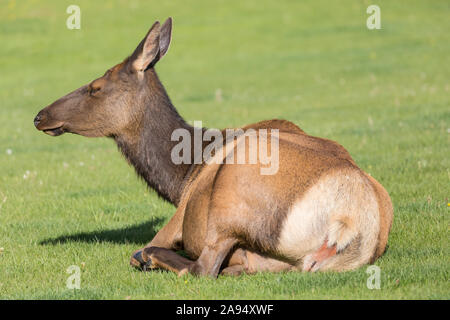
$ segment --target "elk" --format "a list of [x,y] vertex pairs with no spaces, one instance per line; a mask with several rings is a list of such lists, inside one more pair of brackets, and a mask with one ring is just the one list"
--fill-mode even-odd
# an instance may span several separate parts
[[[368,263],[372,263],[385,252],[393,217],[393,208],[387,191],[372,177],[359,168],[346,149],[334,141],[311,136],[289,121],[274,119],[247,125],[243,129],[269,129],[278,131],[279,169],[274,175],[261,175],[259,169],[264,164],[231,164],[209,161],[174,164],[171,160],[171,152],[177,142],[171,140],[172,131],[181,128],[193,134],[195,128],[184,121],[171,102],[155,71],[155,65],[167,52],[171,41],[172,19],[168,18],[163,25],[156,21],[133,53],[121,63],[111,68],[101,77],[59,99],[40,111],[34,119],[35,128],[51,136],[59,136],[66,132],[89,137],[110,137],[146,184],[177,208],[171,219],[154,237],[149,244],[131,254],[130,265],[143,270],[160,269],[170,270],[180,275],[188,273],[216,277],[220,274],[237,275],[243,273],[297,271],[342,271],[354,269]],[[213,155],[220,159],[226,158],[225,145],[236,148],[239,137],[231,141],[224,141],[221,150]],[[178,254],[182,249],[189,258]],[[244,141],[247,150],[251,145]]]

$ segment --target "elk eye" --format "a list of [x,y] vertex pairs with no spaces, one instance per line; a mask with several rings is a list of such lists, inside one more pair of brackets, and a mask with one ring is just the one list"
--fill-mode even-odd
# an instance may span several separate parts
[[91,86],[89,88],[89,95],[94,95],[101,90],[101,87],[97,86],[99,87],[95,87]]

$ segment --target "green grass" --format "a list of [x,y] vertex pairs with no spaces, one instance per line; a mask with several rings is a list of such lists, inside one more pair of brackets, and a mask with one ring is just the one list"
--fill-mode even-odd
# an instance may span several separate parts
[[[0,249],[0,298],[7,299],[125,299],[241,299],[348,299],[450,299],[449,273],[450,87],[450,9],[448,1],[375,1],[381,8],[382,30],[366,29],[366,8],[372,1],[135,1],[18,1],[0,0]],[[169,219],[176,208],[160,199],[141,182],[120,155],[112,140],[90,139],[68,134],[56,139],[35,131],[32,121],[37,112],[52,101],[95,78],[130,54],[154,21],[174,17],[174,34],[170,52],[156,68],[178,110],[187,120],[202,120],[204,125],[217,128],[235,126],[272,118],[290,119],[311,134],[337,140],[347,148],[359,165],[382,183],[391,195],[396,211],[387,253],[375,263],[381,268],[381,290],[367,290],[365,267],[353,272],[310,274],[297,273],[244,275],[236,278],[220,277],[216,280],[192,277],[180,278],[165,272],[141,273],[128,267],[130,253],[146,244]],[[81,30],[68,30],[66,8],[75,2],[82,8]],[[81,290],[66,290],[67,268],[71,265],[82,266]],[[216,89],[223,91],[223,101],[215,101]]]

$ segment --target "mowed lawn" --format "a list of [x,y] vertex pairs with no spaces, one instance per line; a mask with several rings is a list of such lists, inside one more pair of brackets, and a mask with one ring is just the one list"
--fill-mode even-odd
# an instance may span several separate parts
[[[375,1],[381,8],[381,30],[368,30],[366,9],[372,1],[136,1],[0,1],[0,299],[352,299],[450,299],[449,271],[450,121],[450,5],[448,1]],[[217,128],[238,126],[270,118],[288,118],[310,134],[336,140],[346,147],[359,165],[383,184],[393,198],[395,216],[387,253],[375,263],[381,270],[381,289],[368,290],[366,267],[347,273],[297,273],[244,275],[236,278],[220,277],[216,280],[188,276],[180,278],[173,274],[159,271],[144,273],[129,268],[129,257],[134,250],[145,245],[170,218],[176,208],[162,200],[139,180],[111,140],[86,138],[69,134],[54,138],[37,131],[32,120],[39,110],[65,94],[96,78],[131,53],[155,20],[164,21],[169,15],[174,18],[173,40],[169,52],[156,68],[174,104],[187,120],[202,120],[204,126]],[[81,30],[66,29],[66,7],[75,3],[81,7]],[[72,265],[81,267],[81,290],[66,289],[67,268]]]

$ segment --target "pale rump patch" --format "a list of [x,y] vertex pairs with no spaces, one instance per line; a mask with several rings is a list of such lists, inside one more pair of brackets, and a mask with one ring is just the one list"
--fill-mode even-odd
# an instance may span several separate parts
[[[367,179],[358,171],[354,169],[342,169],[324,175],[310,188],[304,194],[299,196],[299,200],[291,207],[283,224],[278,245],[278,251],[283,255],[291,259],[299,261],[303,259],[304,264],[309,263],[314,253],[326,242],[328,247],[336,246],[337,254],[330,258],[321,265],[320,269],[346,270],[355,268],[368,262],[376,249],[380,227],[379,222],[379,211],[375,193]],[[357,237],[359,242],[357,246],[352,245]]]

